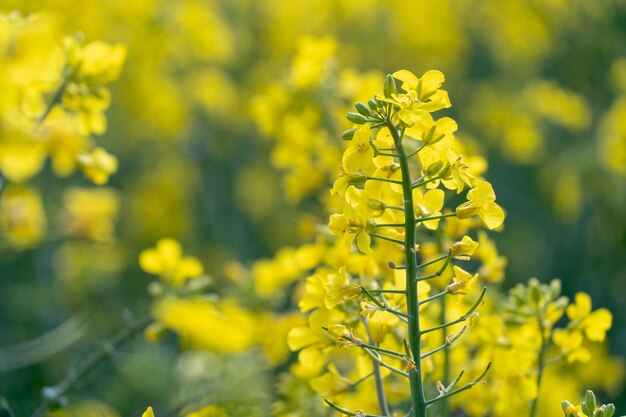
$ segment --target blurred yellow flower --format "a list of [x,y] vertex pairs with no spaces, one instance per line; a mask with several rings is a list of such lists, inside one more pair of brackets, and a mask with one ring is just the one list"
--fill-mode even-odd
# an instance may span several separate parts
[[174,285],[180,285],[189,279],[201,276],[204,272],[204,267],[197,258],[191,257],[184,257],[181,245],[176,241],[170,238],[165,238],[158,241],[155,248],[146,249],[140,253],[139,260],[140,267],[146,272],[159,276],[168,282]]
[[102,185],[106,183],[111,175],[117,171],[118,163],[117,158],[98,146],[89,153],[83,154],[78,157],[78,160],[85,175],[88,178],[97,185]]

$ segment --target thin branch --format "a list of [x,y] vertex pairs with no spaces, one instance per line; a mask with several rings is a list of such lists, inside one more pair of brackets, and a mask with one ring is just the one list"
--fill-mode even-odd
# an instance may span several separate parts
[[324,398],[324,402],[337,411],[348,416],[355,417],[353,416],[364,417],[385,417],[383,416],[373,415],[360,412],[353,412],[339,406]]
[[443,393],[436,397],[430,400],[425,401],[428,407],[433,403],[442,399],[450,397],[455,395],[466,390],[471,389],[475,385],[479,383],[487,374],[493,362],[489,362],[487,366],[482,373],[473,380],[464,386],[453,391]]
[[405,242],[398,239],[393,238],[382,235],[375,233],[370,233],[370,237],[371,236],[384,240],[385,240],[402,245],[406,244],[405,243]]
[[62,397],[68,393],[81,379],[81,378],[94,369],[104,361],[115,353],[116,349],[131,338],[137,333],[143,329],[152,321],[152,317],[146,317],[135,321],[125,327],[111,339],[101,344],[101,346],[89,355],[74,369],[69,372],[65,379],[55,386],[43,388],[43,394],[44,398],[36,410],[31,417],[41,417]]
[[450,322],[427,329],[421,331],[422,334],[425,334],[434,331],[460,323],[467,320],[478,308],[481,304],[486,292],[486,287],[484,287],[479,297],[469,310],[465,314],[459,318]]

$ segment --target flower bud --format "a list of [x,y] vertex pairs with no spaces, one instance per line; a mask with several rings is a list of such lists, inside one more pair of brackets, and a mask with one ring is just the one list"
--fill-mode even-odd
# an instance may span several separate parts
[[561,404],[563,412],[564,412],[566,417],[575,416],[572,412],[573,409],[575,413],[575,407],[573,404],[566,400],[563,400]]
[[441,161],[437,161],[429,166],[426,171],[427,175],[429,176],[433,176],[437,174],[443,167],[443,163]]
[[342,139],[345,140],[352,140],[353,137],[358,128],[352,128],[347,130],[342,133]]
[[464,219],[469,218],[479,213],[480,209],[480,207],[478,207],[472,204],[472,202],[468,201],[458,206],[456,210],[456,214],[459,219]]
[[357,186],[365,184],[367,180],[367,176],[363,174],[350,174],[350,177],[348,181],[348,184]]
[[447,165],[440,170],[438,174],[440,178],[446,178],[448,175],[451,169],[451,165]]
[[370,110],[368,106],[361,102],[357,102],[355,105],[355,107],[358,112],[359,113],[364,116],[370,116],[371,114]]
[[603,411],[603,417],[611,417],[614,415],[615,411],[615,406],[612,404],[607,404]]
[[596,400],[595,395],[591,390],[587,390],[585,396],[585,400],[582,406],[584,411],[586,410],[586,414],[589,416],[593,416],[595,417],[595,413],[594,412],[596,409]]
[[367,122],[366,117],[359,113],[349,112],[347,114],[347,119],[351,122],[357,124],[363,124]]
[[557,279],[555,279],[550,282],[550,288],[551,298],[553,299],[557,299],[561,293],[561,281]]
[[392,94],[396,94],[396,86],[395,81],[392,75],[388,74],[385,78],[384,83],[384,96],[387,98],[391,98]]
[[372,110],[376,110],[378,109],[378,105],[376,101],[372,99],[369,99],[368,101],[368,105]]

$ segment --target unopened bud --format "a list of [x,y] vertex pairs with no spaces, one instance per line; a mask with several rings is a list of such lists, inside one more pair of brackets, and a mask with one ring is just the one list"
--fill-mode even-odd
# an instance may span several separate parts
[[464,219],[469,218],[479,213],[480,209],[481,208],[474,205],[473,205],[471,201],[467,201],[469,202],[464,203],[457,207],[456,212],[457,217],[460,219]]
[[451,165],[445,165],[438,173],[438,177],[446,179],[449,174],[451,169]]
[[391,74],[387,74],[384,81],[384,96],[387,98],[391,98],[392,94],[396,94],[396,86],[395,81],[392,75]]
[[367,122],[366,117],[359,113],[352,112],[348,112],[347,115],[347,119],[351,122],[357,124],[363,124]]
[[373,110],[377,110],[378,106],[377,102],[375,100],[371,99],[369,100],[368,101],[368,106]]
[[561,281],[557,279],[553,279],[550,283],[550,287],[551,299],[556,299],[561,293]]
[[591,390],[587,390],[585,396],[585,400],[582,408],[586,408],[588,416],[595,415],[594,411],[596,410],[596,399],[594,394]]
[[565,413],[566,417],[568,417],[572,414],[567,414],[571,412],[571,410],[575,409],[575,407],[573,404],[566,400],[563,400],[561,404],[563,412]]
[[356,110],[362,115],[367,117],[368,116],[372,115],[371,114],[369,107],[365,104],[361,102],[357,102],[355,105]]
[[353,137],[358,128],[352,128],[347,130],[342,133],[342,139],[345,140],[352,140]]
[[426,171],[428,175],[429,176],[433,176],[437,174],[443,167],[443,163],[441,161],[437,161],[429,166]]
[[367,176],[363,174],[351,174],[349,180],[348,179],[348,184],[353,185],[361,185],[365,184],[367,180]]
[[603,417],[611,417],[614,415],[615,411],[615,406],[612,404],[607,404],[603,411]]

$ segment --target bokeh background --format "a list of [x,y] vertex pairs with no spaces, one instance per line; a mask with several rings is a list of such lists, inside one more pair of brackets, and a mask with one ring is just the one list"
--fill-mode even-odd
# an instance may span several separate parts
[[[108,112],[109,129],[100,142],[120,159],[120,168],[102,192],[85,197],[105,208],[98,215],[114,227],[91,238],[68,236],[63,230],[76,190],[96,188],[78,174],[63,180],[46,171],[28,184],[40,195],[45,207],[43,231],[16,243],[0,233],[0,352],[11,357],[6,347],[32,340],[65,323],[71,330],[65,348],[49,352],[27,366],[0,372],[0,394],[12,399],[18,415],[28,415],[38,402],[41,387],[59,381],[70,366],[121,325],[124,314],[142,315],[149,311],[151,299],[145,288],[152,279],[138,269],[137,254],[165,236],[176,238],[203,263],[214,279],[216,292],[235,279],[240,266],[262,274],[256,261],[274,256],[281,248],[311,241],[316,225],[326,221],[322,205],[340,160],[342,130],[350,126],[343,116],[353,103],[378,91],[383,74],[406,68],[418,74],[432,68],[444,71],[453,106],[449,113],[460,123],[459,135],[490,162],[487,173],[507,214],[505,229],[493,237],[508,260],[505,288],[534,276],[545,282],[561,277],[566,296],[583,290],[591,294],[595,307],[609,307],[615,318],[609,337],[613,355],[626,356],[626,116],[626,2],[622,0],[449,0],[408,2],[403,0],[212,0],[98,0],[83,2],[60,0],[2,0],[1,11],[49,12],[67,35],[81,31],[85,38],[125,44],[129,55],[120,79],[111,86],[113,102]],[[198,377],[190,374],[191,364],[203,363],[214,397],[233,395],[231,387],[248,386],[243,401],[269,402],[269,385],[255,369],[264,367],[253,351],[226,363],[217,357],[178,357],[176,343],[148,344],[138,339],[79,388],[78,397],[101,399],[101,413],[110,413],[105,403],[114,403],[121,415],[135,415],[148,402],[160,405],[192,393]],[[606,397],[622,410],[626,409],[626,391],[618,387]]]

